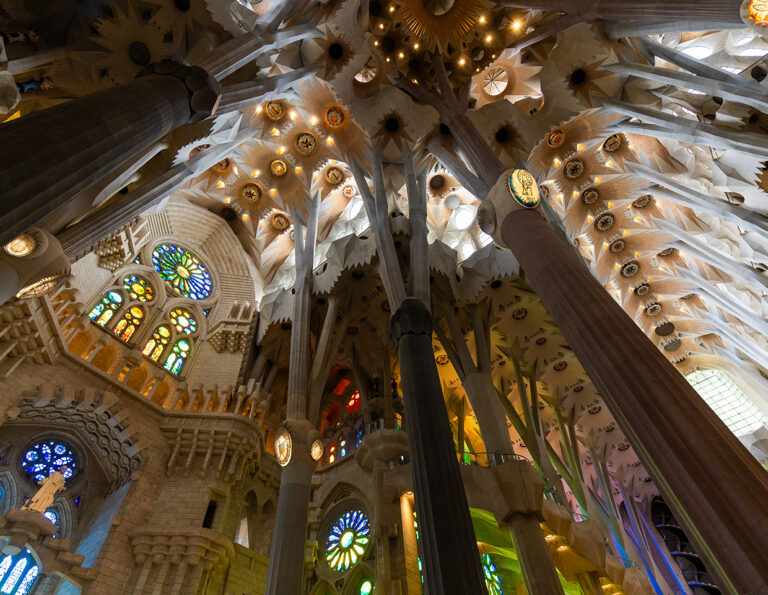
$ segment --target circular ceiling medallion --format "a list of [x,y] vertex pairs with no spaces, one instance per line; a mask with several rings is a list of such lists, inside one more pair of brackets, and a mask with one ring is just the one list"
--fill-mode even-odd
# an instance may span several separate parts
[[637,295],[641,297],[647,295],[650,291],[651,288],[649,283],[645,282],[642,282],[635,287],[634,292]]
[[242,186],[240,194],[243,200],[247,202],[252,203],[256,202],[261,199],[263,195],[263,191],[261,187],[257,184],[253,183],[247,183]]
[[318,461],[322,458],[324,451],[324,446],[322,440],[317,439],[312,442],[310,450],[310,454],[313,460]]
[[325,178],[328,183],[335,186],[342,182],[344,178],[344,175],[341,169],[337,167],[329,167],[325,173]]
[[488,70],[483,77],[482,88],[487,95],[495,97],[501,95],[508,86],[509,78],[506,71],[502,68],[495,67]]
[[596,218],[594,223],[594,227],[598,230],[604,232],[609,230],[613,227],[615,220],[614,216],[609,213],[605,213]]
[[607,138],[603,145],[603,149],[607,152],[614,152],[621,148],[623,141],[621,134],[613,134]]
[[556,363],[555,363],[553,367],[555,371],[562,371],[566,369],[568,365],[566,361],[560,361]]
[[190,158],[207,149],[211,147],[211,145],[209,144],[201,144],[196,146],[190,150],[189,155]]
[[672,255],[674,254],[676,249],[674,247],[670,247],[670,248],[665,249],[659,253],[659,256],[663,257],[667,257]]
[[30,234],[26,233],[22,233],[14,239],[7,243],[4,247],[5,252],[14,257],[23,257],[32,253],[38,245],[34,237]]
[[768,3],[764,0],[750,0],[746,7],[746,13],[753,23],[759,26],[768,26]]
[[599,403],[594,405],[593,405],[587,410],[589,414],[594,415],[595,415],[601,411],[602,407]]
[[274,213],[271,218],[270,223],[274,230],[278,232],[282,232],[286,230],[290,225],[290,221],[286,215],[282,213]]
[[445,185],[445,177],[441,174],[437,174],[432,176],[429,181],[429,185],[430,189],[434,191],[438,191],[442,189]]
[[317,140],[312,134],[306,132],[298,134],[295,142],[298,152],[304,155],[311,155],[317,148]]
[[590,205],[595,203],[599,198],[599,191],[595,187],[591,187],[581,192],[580,198],[581,202],[586,205]]
[[449,363],[449,359],[447,355],[443,354],[441,354],[436,357],[436,360],[437,364],[441,365],[445,365]]
[[609,248],[612,253],[617,253],[621,252],[625,249],[626,245],[625,241],[619,238],[610,243]]
[[645,309],[645,314],[649,316],[655,316],[661,313],[662,309],[662,305],[656,302],[648,305]]
[[551,148],[556,148],[562,146],[565,141],[565,135],[564,131],[560,128],[556,128],[549,132],[546,139],[547,145]]
[[648,206],[651,202],[653,198],[651,194],[647,194],[635,200],[632,204],[635,208],[642,209]]
[[541,184],[539,188],[540,188],[540,194],[543,198],[548,199],[550,195],[549,187],[545,184]]
[[517,169],[510,174],[507,181],[508,190],[517,203],[523,207],[528,208],[537,208],[540,202],[540,197],[535,178],[528,172],[522,169]]
[[623,277],[629,278],[635,276],[639,271],[639,264],[636,260],[631,260],[623,265],[620,270]]
[[630,448],[630,444],[627,442],[622,442],[617,446],[618,450],[623,452],[624,451],[628,450]]
[[671,322],[667,321],[660,325],[655,328],[655,333],[660,336],[668,336],[675,331],[675,325]]
[[282,177],[286,175],[287,171],[287,166],[284,160],[278,159],[274,159],[270,164],[270,171],[274,176],[278,177]]
[[265,114],[270,120],[275,121],[279,121],[285,116],[286,110],[285,104],[280,100],[273,100],[267,102],[264,110]]
[[664,350],[668,352],[676,351],[682,346],[682,342],[679,338],[675,338],[670,341],[664,345]]
[[230,159],[226,158],[213,165],[211,168],[214,172],[221,175],[227,173],[231,167],[231,163]]
[[343,187],[342,192],[343,196],[347,198],[351,198],[355,196],[357,192],[356,188],[353,185],[349,184]]
[[344,114],[342,110],[337,106],[331,106],[326,110],[325,115],[325,120],[327,125],[332,128],[337,128],[341,126],[344,122]]
[[565,163],[563,170],[563,173],[565,177],[572,180],[580,177],[584,173],[585,167],[583,161],[579,159],[572,159]]
[[512,314],[513,319],[517,320],[521,320],[525,318],[526,317],[528,313],[527,309],[524,308],[520,308],[515,310]]
[[546,337],[540,337],[536,339],[535,343],[540,346],[545,344],[546,342]]

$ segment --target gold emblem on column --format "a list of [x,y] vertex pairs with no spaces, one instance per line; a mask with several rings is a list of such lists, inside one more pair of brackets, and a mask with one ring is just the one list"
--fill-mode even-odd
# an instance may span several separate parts
[[508,190],[517,203],[526,208],[535,208],[539,206],[540,202],[540,196],[538,187],[535,179],[527,170],[517,169],[512,172],[508,178]]

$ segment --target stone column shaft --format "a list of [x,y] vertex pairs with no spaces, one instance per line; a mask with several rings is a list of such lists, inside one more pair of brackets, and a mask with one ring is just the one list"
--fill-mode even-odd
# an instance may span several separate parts
[[486,592],[480,564],[480,559],[463,483],[459,468],[432,347],[432,323],[428,310],[420,301],[408,297],[393,317],[392,332],[399,356],[411,463],[426,589],[432,595],[455,595],[482,594]]
[[6,243],[54,211],[65,211],[70,201],[175,128],[189,120],[190,110],[187,89],[180,80],[169,76],[151,76],[43,110],[5,124],[0,131],[0,177],[3,181],[0,196],[5,210],[0,219],[0,243]]
[[664,496],[724,592],[745,595],[768,591],[768,532],[765,527],[768,516],[768,475],[688,383],[591,274],[576,254],[559,239],[540,213],[530,210],[517,210],[506,215],[501,228],[501,236],[514,252],[532,285],[536,290]]
[[539,522],[535,515],[517,514],[510,518],[508,522],[522,570],[527,592],[531,595],[553,595],[563,593],[563,589],[553,565],[552,558],[541,530]]

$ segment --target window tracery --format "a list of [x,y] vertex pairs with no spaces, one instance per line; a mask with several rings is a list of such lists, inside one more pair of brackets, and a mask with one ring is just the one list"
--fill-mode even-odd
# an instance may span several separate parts
[[22,470],[36,483],[40,482],[63,466],[67,467],[63,474],[66,479],[70,479],[79,468],[79,463],[74,453],[68,445],[61,441],[55,440],[46,440],[34,444],[26,450],[20,465]]
[[153,266],[165,283],[179,295],[197,300],[205,299],[211,294],[212,286],[211,278],[207,268],[196,255],[185,249],[170,243],[164,243],[154,249],[151,258]]
[[136,306],[127,309],[120,320],[118,321],[113,330],[114,333],[117,337],[126,342],[131,338],[141,323],[144,317],[144,313],[142,309]]
[[370,538],[370,525],[367,515],[358,508],[350,508],[339,515],[329,529],[326,537],[325,556],[326,561],[331,569],[338,572],[344,572],[356,563],[365,554]]
[[37,578],[39,573],[39,567],[35,561],[30,551],[26,548],[21,552],[15,555],[9,554],[5,555],[0,561],[0,593],[7,595],[25,595],[29,593]]
[[118,291],[108,291],[89,313],[89,318],[101,327],[105,327],[121,306],[123,302],[123,297]]

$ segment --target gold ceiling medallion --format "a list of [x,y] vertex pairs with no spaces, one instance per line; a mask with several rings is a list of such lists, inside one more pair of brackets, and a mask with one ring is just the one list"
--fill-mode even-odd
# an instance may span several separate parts
[[655,316],[661,313],[662,309],[662,305],[656,302],[648,305],[645,309],[645,314],[649,316]]
[[607,231],[613,227],[615,220],[614,216],[609,213],[604,213],[595,219],[594,225],[595,229],[602,232]]
[[585,167],[583,162],[579,159],[574,159],[567,161],[563,168],[563,173],[565,177],[572,180],[580,177],[584,173]]
[[409,32],[427,49],[432,49],[436,46],[445,49],[449,43],[456,47],[461,47],[462,43],[467,35],[473,32],[485,5],[479,0],[403,0],[398,15]]
[[618,253],[623,251],[625,249],[626,245],[625,241],[620,238],[613,241],[609,246],[610,251],[614,253]]
[[346,198],[350,198],[354,197],[357,193],[357,192],[356,188],[352,185],[351,184],[343,187],[342,192],[342,193]]
[[284,231],[290,226],[290,221],[286,215],[282,213],[274,213],[271,218],[270,223],[273,229],[279,233]]
[[297,135],[295,142],[296,147],[299,153],[303,155],[311,155],[317,148],[317,140],[312,134],[305,132]]
[[632,260],[626,263],[621,267],[620,271],[623,277],[630,278],[638,274],[640,267],[638,261]]
[[231,166],[231,161],[227,158],[226,158],[212,166],[211,169],[214,173],[221,175],[226,173],[230,170]]
[[325,120],[327,125],[332,128],[337,128],[341,126],[344,122],[344,114],[340,107],[334,106],[330,106],[325,113]]
[[603,145],[603,149],[607,152],[614,152],[620,149],[623,143],[623,139],[621,134],[613,134],[607,138]]
[[287,166],[284,160],[278,159],[274,159],[270,164],[270,172],[276,177],[282,177],[286,175],[287,171]]
[[560,128],[555,128],[548,134],[546,139],[547,145],[551,148],[557,148],[563,145],[565,141],[566,136],[564,131]]
[[585,205],[590,205],[595,203],[599,198],[599,192],[595,187],[590,187],[582,192],[580,198],[581,202]]
[[747,6],[747,13],[748,17],[754,24],[762,26],[768,26],[768,0],[750,0]]
[[636,286],[634,290],[634,293],[639,296],[642,297],[648,294],[651,288],[649,283],[645,282],[642,282]]
[[201,144],[196,146],[189,151],[189,158],[190,158],[207,149],[211,147],[211,144]]
[[342,182],[344,178],[344,175],[340,168],[336,167],[329,167],[325,173],[325,178],[328,183],[335,186]]
[[242,186],[240,194],[243,199],[247,202],[252,203],[256,202],[262,198],[263,194],[263,190],[258,184],[252,183],[247,183]]
[[267,102],[264,110],[265,114],[270,120],[275,121],[279,121],[285,116],[286,110],[285,104],[279,100],[273,100]]
[[535,179],[527,170],[517,169],[512,172],[508,177],[507,182],[508,191],[519,205],[526,208],[535,208],[539,206],[540,202],[540,196],[538,187]]
[[651,195],[647,194],[635,200],[632,204],[633,207],[640,209],[647,207],[651,202],[653,198]]

